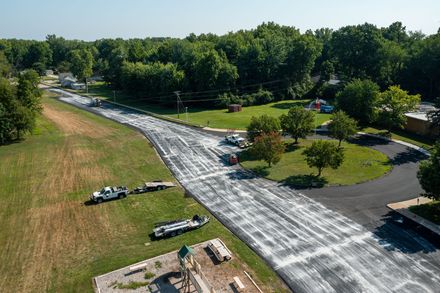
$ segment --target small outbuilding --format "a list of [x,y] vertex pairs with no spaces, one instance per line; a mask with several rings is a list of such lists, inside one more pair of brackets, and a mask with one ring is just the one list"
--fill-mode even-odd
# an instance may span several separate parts
[[427,103],[422,103],[415,112],[406,113],[405,115],[407,119],[405,129],[409,132],[424,136],[431,137],[437,137],[440,133],[440,129],[432,126],[432,125],[428,118],[427,114],[431,111],[436,110],[433,104]]
[[242,111],[242,105],[238,104],[230,104],[228,107],[228,111],[231,112],[238,112]]

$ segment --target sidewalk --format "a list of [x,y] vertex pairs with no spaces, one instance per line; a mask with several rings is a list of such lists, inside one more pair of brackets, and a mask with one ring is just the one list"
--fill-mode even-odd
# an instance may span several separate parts
[[391,203],[387,204],[387,207],[396,212],[402,216],[413,221],[429,230],[438,235],[440,235],[440,225],[435,224],[430,221],[423,218],[413,213],[409,209],[409,207],[419,204],[423,204],[431,202],[433,200],[423,197],[419,197],[419,202],[417,202],[417,198],[405,201],[395,203]]
[[[204,127],[201,129],[208,131],[216,132],[221,133],[226,133],[230,131],[230,129],[214,128],[208,127]],[[245,133],[248,131],[244,130],[234,130],[235,133]]]

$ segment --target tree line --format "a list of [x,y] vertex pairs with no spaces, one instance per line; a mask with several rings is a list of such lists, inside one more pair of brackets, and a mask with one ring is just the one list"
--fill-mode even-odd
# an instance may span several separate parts
[[37,114],[41,112],[42,108],[40,99],[41,93],[38,87],[40,78],[37,72],[33,70],[22,71],[15,79],[11,80],[7,78],[10,74],[11,67],[0,51],[0,145],[11,141],[21,139],[25,133],[32,131],[35,125]]
[[[331,95],[333,89],[324,83],[335,73],[343,80],[348,82],[355,79],[370,80],[383,90],[393,85],[397,85],[413,94],[420,94],[426,100],[440,96],[440,33],[426,36],[419,32],[407,31],[402,23],[396,22],[387,27],[380,28],[368,23],[343,27],[335,31],[327,28],[301,33],[298,29],[269,22],[250,30],[242,30],[219,36],[212,34],[190,35],[183,39],[168,38],[124,39],[102,39],[91,42],[69,40],[49,34],[45,41],[36,41],[9,39],[0,40],[0,49],[16,72],[30,67],[42,74],[45,69],[54,69],[60,72],[71,71],[80,79],[84,80],[94,74],[100,74],[112,88],[129,92],[134,96],[147,102],[169,103],[174,100],[172,93],[178,90],[183,92],[182,100],[199,101],[200,105],[207,107],[223,106],[228,103],[235,102],[247,105],[317,94]],[[311,76],[319,76],[318,86],[311,82]]]

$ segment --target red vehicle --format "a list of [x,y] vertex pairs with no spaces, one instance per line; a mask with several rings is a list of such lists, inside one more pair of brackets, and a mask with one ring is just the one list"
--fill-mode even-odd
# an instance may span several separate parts
[[237,155],[235,154],[231,154],[229,157],[229,161],[230,165],[234,165],[238,163],[239,161],[239,159]]

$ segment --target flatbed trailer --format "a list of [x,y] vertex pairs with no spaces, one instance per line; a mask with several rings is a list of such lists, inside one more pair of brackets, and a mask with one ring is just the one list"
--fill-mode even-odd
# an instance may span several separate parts
[[151,191],[163,190],[169,188],[174,187],[177,185],[176,184],[172,182],[158,181],[154,181],[152,182],[146,182],[141,186],[136,187],[131,193],[135,194],[139,194]]

